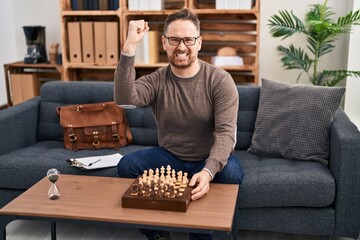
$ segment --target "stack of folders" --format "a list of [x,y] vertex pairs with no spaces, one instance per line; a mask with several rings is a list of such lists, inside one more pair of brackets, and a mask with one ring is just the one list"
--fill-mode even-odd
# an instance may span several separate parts
[[148,10],[152,11],[157,10],[163,10],[164,8],[164,0],[128,0],[128,10],[132,11],[141,10]]
[[135,55],[135,64],[153,64],[159,62],[159,51],[160,37],[158,32],[156,31],[148,31],[144,36],[140,43],[137,45]]
[[118,30],[119,32],[118,22],[103,22],[84,21],[80,22],[68,22],[67,25],[68,29],[69,51],[69,61],[73,63],[89,63],[104,64],[117,65],[119,58],[119,51]]
[[71,0],[71,6],[72,10],[117,10],[119,7],[119,0]]
[[215,6],[216,4],[216,9],[252,9],[253,5],[254,7],[254,0],[216,0]]

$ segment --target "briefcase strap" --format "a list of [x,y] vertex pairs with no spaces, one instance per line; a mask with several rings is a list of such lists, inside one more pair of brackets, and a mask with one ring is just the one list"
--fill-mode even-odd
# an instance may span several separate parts
[[116,122],[112,122],[112,128],[111,126],[113,139],[115,143],[114,148],[116,150],[120,148],[119,144],[119,140],[120,136],[118,134],[117,130],[117,126]]
[[72,149],[73,151],[77,151],[78,150],[77,143],[77,138],[73,130],[73,129],[72,125],[68,125],[68,135],[69,139],[72,144]]

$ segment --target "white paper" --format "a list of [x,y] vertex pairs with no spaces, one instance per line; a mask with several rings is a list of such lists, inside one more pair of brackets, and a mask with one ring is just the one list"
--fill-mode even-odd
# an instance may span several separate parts
[[77,167],[88,170],[95,169],[111,167],[116,167],[119,162],[123,156],[121,154],[117,153],[115,154],[99,156],[95,156],[80,158],[71,159],[69,160],[75,163],[77,162],[81,164]]

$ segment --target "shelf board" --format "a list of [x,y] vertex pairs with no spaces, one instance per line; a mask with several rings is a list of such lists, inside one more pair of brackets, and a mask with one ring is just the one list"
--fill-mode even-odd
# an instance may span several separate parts
[[176,10],[168,10],[154,11],[138,10],[128,11],[130,10],[124,10],[123,13],[125,15],[134,15],[138,16],[147,15],[168,15],[174,12]]
[[68,16],[116,16],[118,15],[117,11],[108,11],[92,10],[94,11],[78,10],[75,11],[71,10],[65,10],[67,11],[62,11],[61,14],[63,17]]
[[[68,63],[66,64],[68,68],[87,69],[115,69],[116,65],[97,64],[89,63]],[[242,66],[217,66],[225,70],[230,71],[252,71],[257,69],[252,65],[244,65]],[[147,69],[164,67],[168,65],[170,63],[162,62],[158,62],[160,63],[148,64],[135,64],[135,68],[147,68]]]
[[194,9],[194,11],[198,14],[256,14],[258,13],[257,9],[256,9],[252,8],[254,9]]
[[150,64],[135,64],[135,68],[157,68],[166,66],[170,63],[162,62],[158,62],[160,63]]
[[115,69],[117,65],[98,64],[91,63],[68,63],[64,64],[67,68],[80,69]]

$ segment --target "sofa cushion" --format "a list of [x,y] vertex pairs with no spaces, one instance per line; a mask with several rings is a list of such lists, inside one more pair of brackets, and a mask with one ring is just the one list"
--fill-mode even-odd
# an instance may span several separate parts
[[239,208],[246,208],[269,207],[323,207],[330,206],[333,202],[335,198],[335,192],[336,188],[334,178],[328,167],[321,163],[316,161],[294,161],[290,159],[280,158],[269,158],[263,157],[244,151],[235,151],[235,155],[240,159],[244,170],[244,176],[239,195]]
[[0,156],[0,176],[2,176],[0,183],[0,188],[11,189],[19,189],[23,190],[27,189],[41,179],[46,176],[47,171],[51,168],[57,168],[61,174],[88,175],[93,176],[98,176],[117,177],[117,172],[116,167],[92,170],[88,171],[82,170],[75,167],[71,167],[66,161],[66,159],[93,156],[97,156],[117,153],[118,152],[123,155],[137,150],[146,148],[145,146],[135,145],[130,145],[122,148],[117,151],[113,149],[83,150],[75,152],[65,149],[62,141],[41,141],[28,147]]
[[237,139],[235,147],[236,150],[245,150],[249,148],[251,141],[254,129],[257,112],[258,108],[259,100],[260,88],[258,87],[242,85],[238,85],[237,87],[239,95],[239,104],[237,122]]
[[344,94],[346,88],[338,87],[325,87],[309,85],[291,84],[275,81],[263,79],[261,88],[259,106],[256,120],[254,133],[249,151],[255,153],[265,156],[283,157],[292,159],[307,160],[316,160],[328,165],[329,151],[329,135],[332,120]]

